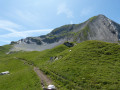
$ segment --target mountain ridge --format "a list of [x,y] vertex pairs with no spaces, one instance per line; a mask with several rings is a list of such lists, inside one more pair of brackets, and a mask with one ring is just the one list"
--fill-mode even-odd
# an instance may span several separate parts
[[36,37],[28,37],[24,39],[22,39],[16,42],[11,42],[11,44],[13,45],[13,49],[12,47],[11,51],[17,51],[21,50],[28,51],[41,51],[46,49],[50,49],[65,42],[65,41],[76,42],[80,43],[80,42],[88,40],[99,40],[107,42],[113,42],[115,43],[119,41],[120,35],[120,25],[101,14],[93,17],[92,17],[86,21],[82,23],[78,24],[72,24],[64,25],[60,27],[56,28],[52,31],[46,35],[44,35]]

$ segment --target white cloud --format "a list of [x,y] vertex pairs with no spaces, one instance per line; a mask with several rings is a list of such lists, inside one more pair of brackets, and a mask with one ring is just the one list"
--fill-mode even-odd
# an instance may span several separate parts
[[0,20],[0,27],[4,26],[2,27],[8,27],[15,28],[21,26],[19,25],[18,25],[10,21],[6,20]]
[[17,32],[12,28],[20,28],[22,26],[20,25],[19,25],[7,20],[0,20],[0,29],[2,29],[12,32]]
[[25,31],[21,29],[24,28],[20,25],[14,23],[10,21],[4,20],[0,20],[0,30],[3,30],[1,29],[6,30],[4,31],[8,34],[4,34],[0,35],[0,42],[9,43],[12,41],[21,39],[22,38],[31,37],[29,36],[34,36],[38,35],[38,36],[49,33],[49,32],[53,30],[51,29],[47,29],[33,30],[27,30]]
[[34,13],[28,10],[24,10],[22,11],[17,9],[16,8],[15,13],[18,19],[19,18],[22,20],[29,22],[36,22],[39,18],[38,13],[34,12]]
[[73,18],[74,16],[73,17],[73,12],[68,8],[66,4],[60,4],[57,9],[57,15],[64,14],[69,18]]
[[[29,36],[35,34],[35,33],[40,33],[40,32],[50,32],[52,29],[40,29],[40,30],[26,30],[26,31],[24,31],[22,30],[22,26],[21,25],[16,24],[10,21],[7,21],[7,20],[0,20],[0,29],[4,29],[8,34],[0,35],[0,37],[3,37],[3,38],[10,38],[10,37],[21,37],[24,38]],[[18,29],[21,28],[20,32]],[[21,30],[22,30],[22,31]],[[9,32],[8,32],[9,31]]]
[[0,42],[10,43],[12,41],[6,40],[0,40]]
[[81,10],[80,15],[82,16],[86,16],[92,13],[93,11],[93,9],[91,8],[85,8]]
[[39,33],[40,34],[44,32],[45,34],[45,32],[48,33],[53,30],[51,29],[42,29],[40,30],[30,30],[19,32],[15,31],[17,32],[13,32],[8,34],[1,35],[0,38],[17,38],[15,37],[20,38],[25,38],[30,36],[34,36],[32,35]]

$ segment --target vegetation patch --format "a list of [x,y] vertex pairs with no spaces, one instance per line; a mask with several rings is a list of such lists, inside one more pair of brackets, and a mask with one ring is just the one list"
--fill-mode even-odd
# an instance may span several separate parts
[[[35,73],[33,72],[32,67],[28,65],[23,63],[23,62],[15,58],[19,58],[24,60],[30,64],[38,67],[49,77],[53,80],[56,87],[61,90],[79,90],[83,89],[88,90],[92,89],[93,90],[104,90],[102,89],[111,90],[118,90],[120,87],[120,59],[119,61],[120,55],[120,46],[116,43],[110,43],[98,41],[87,41],[77,44],[73,47],[68,47],[64,45],[61,45],[54,48],[39,52],[38,51],[26,52],[20,52],[14,53],[9,55],[1,56],[0,65],[0,72],[8,70],[12,74],[8,75],[0,76],[0,88],[3,88],[3,90],[7,90],[10,86],[10,90],[15,89],[19,90],[24,89],[28,90],[39,89],[41,88],[39,80]],[[15,88],[14,84],[15,85],[17,86]],[[55,59],[50,59],[53,58]]]
[[41,86],[40,81],[36,74],[33,70],[33,68],[34,67],[30,66],[22,61],[18,60],[15,55],[16,54],[12,54],[8,55],[5,53],[8,52],[11,46],[8,45],[0,47],[1,51],[0,52],[0,73],[5,71],[9,71],[10,73],[11,74],[1,75],[0,76],[0,89],[3,90],[42,90]]
[[86,26],[81,30],[75,33],[74,34],[74,41],[77,41],[79,38],[81,42],[82,41],[88,40],[88,33],[90,33],[90,30],[88,25]]
[[94,16],[89,19],[90,21],[91,22],[97,18],[97,16]]

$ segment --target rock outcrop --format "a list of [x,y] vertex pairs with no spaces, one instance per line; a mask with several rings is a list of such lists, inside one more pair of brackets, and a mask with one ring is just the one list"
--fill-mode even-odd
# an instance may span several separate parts
[[107,16],[101,15],[97,15],[99,16],[95,16],[80,24],[71,24],[62,26],[55,29],[50,33],[49,34],[37,37],[28,37],[24,39],[22,39],[16,42],[12,42],[12,43],[14,46],[12,50],[13,51],[25,50],[26,51],[39,51],[52,48],[56,46],[65,42],[66,41],[72,41],[80,43],[81,42],[87,40],[99,40],[107,42],[111,42],[115,43],[119,41],[120,37],[120,25],[106,17]]

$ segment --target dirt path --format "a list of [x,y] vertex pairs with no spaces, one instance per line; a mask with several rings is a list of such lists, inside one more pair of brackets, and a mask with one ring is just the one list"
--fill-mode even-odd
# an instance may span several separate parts
[[38,69],[40,68],[34,67],[34,70],[39,77],[41,81],[41,84],[43,88],[46,87],[47,84],[47,86],[53,83],[52,82],[41,70]]
[[34,70],[40,79],[41,80],[41,84],[43,88],[47,88],[47,86],[52,84],[52,80],[49,80],[51,79],[47,77],[39,68],[34,66],[33,64],[29,64],[28,62],[21,58],[13,57],[16,59],[20,60],[24,62],[24,64],[27,64],[35,68],[34,69]]

